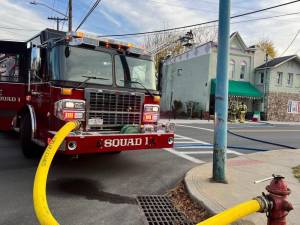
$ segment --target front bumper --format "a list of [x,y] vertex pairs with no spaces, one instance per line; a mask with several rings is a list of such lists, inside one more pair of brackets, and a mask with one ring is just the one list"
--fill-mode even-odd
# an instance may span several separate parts
[[[163,148],[172,148],[174,141],[174,133],[151,133],[129,134],[106,134],[95,132],[88,132],[76,133],[74,132],[69,134],[61,145],[59,149],[61,153],[69,155],[81,154],[96,153],[114,152],[136,150],[158,149]],[[49,137],[52,138],[55,134],[55,132],[49,132]]]

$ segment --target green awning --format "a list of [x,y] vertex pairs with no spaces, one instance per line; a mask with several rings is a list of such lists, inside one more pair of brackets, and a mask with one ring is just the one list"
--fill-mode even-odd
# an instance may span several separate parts
[[[229,93],[228,91],[229,96],[233,96],[246,97],[260,98],[263,96],[262,93],[249,82],[239,81],[229,80]],[[211,95],[215,95],[216,83],[216,79],[212,79],[211,82]]]

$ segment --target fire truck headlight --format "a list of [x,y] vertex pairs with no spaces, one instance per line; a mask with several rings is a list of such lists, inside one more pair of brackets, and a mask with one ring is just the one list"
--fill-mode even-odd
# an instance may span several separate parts
[[143,122],[146,123],[156,123],[159,119],[159,112],[160,110],[159,105],[153,104],[146,104],[144,105],[144,109]]
[[65,102],[65,107],[68,108],[74,108],[74,102]]
[[81,100],[73,99],[63,99],[56,102],[55,101],[55,106],[54,115],[58,118],[62,120],[68,121],[73,120],[84,120],[85,110],[85,101]]
[[158,112],[159,111],[159,107],[157,106],[155,106],[152,108],[153,112]]
[[72,109],[84,109],[85,107],[85,101],[81,100],[73,100],[69,99],[65,99],[61,101],[63,101],[63,108]]

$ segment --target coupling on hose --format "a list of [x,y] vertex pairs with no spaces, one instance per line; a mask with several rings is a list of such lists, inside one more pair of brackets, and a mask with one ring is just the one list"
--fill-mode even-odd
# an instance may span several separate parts
[[75,122],[76,126],[74,129],[74,130],[78,130],[80,128],[81,124],[81,122],[77,120],[75,121],[71,121],[74,122]]
[[261,196],[257,196],[257,197],[253,199],[257,201],[258,201],[258,202],[260,206],[260,210],[257,212],[265,213],[269,212],[272,209],[273,205],[272,200],[271,202],[263,192],[263,195]]

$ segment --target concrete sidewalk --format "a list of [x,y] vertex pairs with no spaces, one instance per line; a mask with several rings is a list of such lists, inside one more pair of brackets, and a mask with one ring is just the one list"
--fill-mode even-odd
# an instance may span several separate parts
[[[206,206],[212,213],[216,214],[235,205],[251,199],[262,194],[262,192],[266,192],[265,187],[271,182],[269,181],[258,184],[254,184],[254,181],[269,177],[273,174],[277,174],[285,176],[288,186],[293,191],[289,197],[290,202],[293,204],[294,209],[288,216],[288,225],[299,225],[300,215],[300,182],[292,175],[292,167],[296,166],[300,164],[300,150],[276,150],[272,151],[250,154],[234,158],[228,160],[227,174],[228,184],[211,183],[209,179],[212,175],[212,163],[208,163],[194,168],[187,173],[185,177],[185,183],[189,193],[193,199],[200,202]],[[238,223],[235,224],[250,225],[267,225],[267,219],[265,214],[257,213],[247,217]]]

